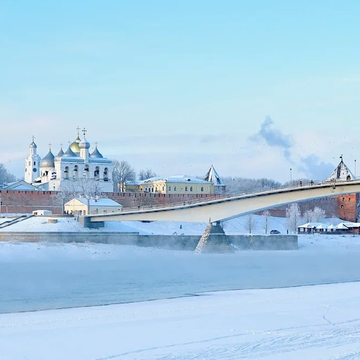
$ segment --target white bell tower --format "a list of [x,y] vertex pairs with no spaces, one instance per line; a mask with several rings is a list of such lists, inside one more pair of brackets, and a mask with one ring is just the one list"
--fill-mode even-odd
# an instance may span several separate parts
[[37,146],[34,141],[34,135],[32,138],[32,142],[29,146],[29,154],[28,156],[25,160],[25,178],[24,176],[25,181],[29,183],[33,183],[40,175],[40,157],[37,153]]

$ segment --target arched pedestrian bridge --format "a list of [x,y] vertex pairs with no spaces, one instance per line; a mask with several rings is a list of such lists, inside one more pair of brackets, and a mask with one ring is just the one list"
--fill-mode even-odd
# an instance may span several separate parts
[[152,221],[172,221],[199,222],[218,221],[225,220],[279,206],[318,198],[342,195],[353,193],[360,192],[360,179],[355,181],[332,183],[325,183],[309,186],[286,188],[251,194],[231,196],[230,197],[184,205],[170,205],[166,207],[139,210],[123,211],[118,213],[91,215],[84,217],[85,226],[91,226],[91,223],[109,221],[124,221],[129,220]]

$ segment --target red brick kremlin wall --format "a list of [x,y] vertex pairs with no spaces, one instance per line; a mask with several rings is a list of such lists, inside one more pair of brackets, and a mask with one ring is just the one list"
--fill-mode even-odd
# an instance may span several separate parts
[[[49,191],[20,191],[0,190],[0,199],[1,203],[0,213],[31,213],[32,211],[41,209],[50,210],[55,214],[61,214],[62,205],[62,201],[57,192]],[[173,204],[189,203],[195,200],[220,198],[224,195],[209,195],[201,194],[197,195],[183,194],[160,194],[138,193],[106,193],[103,197],[108,197],[121,204],[126,208],[134,208],[160,205]],[[353,221],[357,220],[357,206],[359,199],[358,193],[343,196],[330,198],[325,198],[309,201],[299,203],[301,211],[310,210],[317,206],[325,210],[327,217],[339,217],[344,220]],[[286,206],[270,209],[271,215],[275,216],[286,217]]]
[[[0,199],[1,203],[0,213],[32,213],[32,211],[41,209],[44,210],[51,210],[55,214],[61,214],[62,202],[58,192],[48,191],[20,191],[0,190]],[[195,195],[186,194],[182,195],[178,194],[158,194],[118,193],[104,193],[103,196],[112,199],[125,207],[123,208],[133,208],[154,206],[159,205],[172,204],[189,203],[195,200],[201,200],[201,198],[214,199],[224,197],[221,195],[207,195],[203,194]]]
[[46,191],[16,191],[0,190],[0,213],[30,213],[34,210],[44,209],[45,210],[51,210],[55,214],[61,214],[61,200],[58,199],[56,192]]

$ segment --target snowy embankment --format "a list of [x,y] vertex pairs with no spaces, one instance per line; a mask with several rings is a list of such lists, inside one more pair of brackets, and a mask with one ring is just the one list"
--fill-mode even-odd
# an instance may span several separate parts
[[[100,229],[92,229],[84,228],[75,218],[63,217],[56,218],[58,223],[49,223],[50,217],[42,216],[32,217],[1,229],[0,232],[36,232],[40,231],[47,232],[140,232],[140,234],[169,235],[175,234],[196,235],[202,235],[208,223],[196,222],[168,222],[164,221],[144,222],[138,221],[110,222],[105,222],[105,227]],[[248,234],[247,225],[247,217],[245,216],[223,222],[224,231],[228,234]],[[287,233],[286,218],[268,217],[268,232],[272,229],[278,230],[283,234]],[[260,215],[253,215],[252,234],[264,234],[264,217]],[[325,219],[324,224],[336,224],[341,221],[338,219]],[[5,218],[0,218],[0,224],[9,219]]]
[[260,359],[286,360],[291,359],[360,359],[360,314],[359,305],[360,283],[339,284],[281,289],[235,291],[205,294],[187,298],[107,306],[0,315],[0,359],[54,360],[73,359],[79,360],[140,359],[186,360],[191,359],[217,359],[221,360]]

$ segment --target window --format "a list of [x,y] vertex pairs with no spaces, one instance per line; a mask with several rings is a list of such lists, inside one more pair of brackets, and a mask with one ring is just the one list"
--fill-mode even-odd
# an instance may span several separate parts
[[185,191],[189,190],[188,189],[186,185],[185,187]]
[[191,193],[193,191],[193,187],[191,185],[190,189]]
[[202,188],[201,186],[201,192],[205,191],[204,190],[203,186]]
[[65,179],[69,179],[69,168],[67,165],[64,170],[64,177]]
[[177,190],[177,187],[175,185],[174,187],[174,192],[178,191]]
[[171,191],[171,186],[168,186],[168,191]]
[[87,163],[84,168],[83,176],[84,178],[88,178],[89,176],[89,166]]
[[108,177],[108,168],[105,168],[104,170],[103,177],[104,181],[108,181],[109,180]]
[[94,178],[95,180],[99,180],[99,176],[100,172],[99,166],[96,166],[94,173]]

